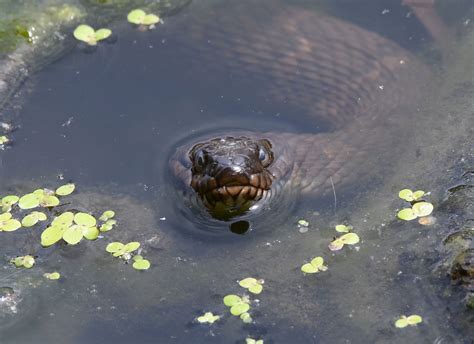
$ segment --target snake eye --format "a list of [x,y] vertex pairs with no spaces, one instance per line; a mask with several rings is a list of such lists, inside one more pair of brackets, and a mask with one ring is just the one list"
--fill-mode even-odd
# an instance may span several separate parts
[[205,163],[205,153],[201,150],[200,150],[196,153],[195,157],[195,161],[197,165],[201,168],[203,168]]
[[259,153],[259,160],[263,162],[267,157],[267,155],[264,149],[262,148],[260,148]]

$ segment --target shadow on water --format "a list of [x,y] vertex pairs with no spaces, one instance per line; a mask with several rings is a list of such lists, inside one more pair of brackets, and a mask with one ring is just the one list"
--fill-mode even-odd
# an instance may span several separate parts
[[[193,4],[152,31],[142,33],[123,23],[113,25],[116,42],[102,44],[89,54],[80,46],[33,77],[36,86],[22,106],[20,120],[21,129],[15,133],[16,145],[3,153],[1,167],[2,195],[9,191],[21,193],[43,186],[53,188],[61,183],[58,174],[76,183],[79,192],[70,199],[76,207],[97,213],[110,208],[116,211],[119,221],[117,230],[94,242],[83,242],[76,247],[62,245],[45,250],[32,243],[27,249],[38,257],[38,264],[31,270],[16,273],[13,267],[2,268],[1,283],[22,290],[17,318],[11,317],[12,324],[0,323],[4,343],[33,342],[41,337],[45,342],[96,343],[111,342],[202,343],[242,342],[248,336],[265,338],[265,343],[467,343],[466,328],[459,328],[446,308],[450,306],[442,296],[449,283],[444,277],[433,278],[432,269],[439,259],[437,248],[445,233],[440,227],[427,228],[394,220],[394,213],[403,205],[395,200],[398,190],[413,184],[442,194],[439,185],[442,172],[430,170],[429,180],[418,179],[435,160],[433,152],[428,149],[434,128],[447,133],[444,140],[432,144],[432,150],[447,155],[450,137],[461,138],[464,133],[461,124],[448,128],[442,114],[433,112],[429,101],[435,102],[440,94],[448,94],[460,75],[443,76],[449,85],[443,90],[427,90],[425,101],[410,109],[416,117],[393,128],[419,133],[412,137],[405,158],[416,160],[415,152],[425,152],[413,165],[403,160],[393,164],[394,171],[373,183],[361,182],[344,189],[335,188],[337,203],[331,194],[284,207],[256,224],[249,219],[233,225],[233,231],[246,233],[237,236],[226,229],[226,235],[211,235],[195,229],[191,219],[183,217],[178,193],[166,172],[170,153],[178,143],[200,133],[228,128],[278,132],[323,132],[329,130],[326,123],[310,120],[287,104],[276,104],[269,98],[256,97],[255,90],[262,86],[258,80],[250,87],[243,87],[230,72],[208,76],[188,67],[190,61],[182,58],[180,49],[168,38],[186,22],[186,17],[204,4]],[[353,21],[380,33],[419,53],[430,40],[427,34],[405,8],[388,1],[383,3],[372,1],[363,6],[376,7],[378,11],[353,13]],[[264,292],[253,298],[251,314],[255,322],[247,326],[230,314],[221,299],[227,294],[244,292],[235,281],[250,276],[265,279]],[[145,256],[152,262],[151,270],[141,273],[105,254],[105,243],[113,240],[142,242]],[[332,254],[326,247],[336,234],[332,227],[341,222],[351,223],[362,239],[360,244]],[[25,254],[24,242],[39,241],[39,233],[0,233],[1,258]],[[327,272],[304,276],[299,269],[303,263],[322,254],[330,267]],[[394,320],[402,314],[421,314],[425,322],[419,326],[400,330],[393,327]],[[212,326],[197,325],[192,320],[207,311],[222,315],[222,319]],[[347,19],[349,11],[340,1],[323,9]],[[58,282],[43,280],[42,272],[59,270],[64,277]],[[301,230],[296,223],[303,217],[310,222],[308,231]],[[386,151],[370,158],[376,161],[390,160]],[[399,146],[407,146],[407,141],[400,139]],[[398,23],[403,29],[399,31],[393,28]],[[387,7],[391,13],[380,14]]]

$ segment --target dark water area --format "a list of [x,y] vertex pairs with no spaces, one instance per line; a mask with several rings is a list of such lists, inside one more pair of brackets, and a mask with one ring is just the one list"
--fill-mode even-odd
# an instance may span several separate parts
[[[78,246],[56,245],[46,249],[39,247],[40,228],[0,233],[1,258],[7,263],[9,257],[31,253],[38,256],[35,268],[23,271],[5,263],[0,271],[0,284],[17,289],[20,300],[17,313],[0,319],[0,343],[245,343],[246,337],[262,338],[267,343],[470,343],[472,314],[459,307],[462,291],[450,292],[450,279],[432,271],[440,259],[437,250],[446,232],[440,226],[428,227],[397,220],[395,214],[402,205],[397,198],[398,190],[411,186],[433,190],[433,200],[441,202],[440,172],[430,168],[436,163],[429,148],[441,152],[449,150],[444,141],[432,139],[436,130],[460,138],[465,134],[457,125],[447,130],[444,117],[425,104],[438,98],[437,90],[428,89],[422,102],[410,105],[411,121],[402,116],[393,130],[400,130],[400,147],[407,146],[402,131],[421,133],[411,137],[408,159],[421,156],[412,166],[401,159],[391,175],[375,176],[373,185],[364,180],[337,190],[336,205],[332,194],[290,201],[286,207],[255,222],[244,236],[229,232],[227,223],[221,226],[225,234],[212,235],[201,230],[204,224],[195,225],[191,216],[183,217],[183,197],[167,167],[175,147],[204,133],[243,130],[262,132],[324,133],[332,130],[326,122],[307,117],[301,110],[256,93],[263,85],[260,78],[244,84],[230,71],[212,73],[189,56],[183,57],[182,48],[172,37],[186,25],[187,17],[195,11],[205,14],[209,4],[197,1],[150,31],[142,32],[125,22],[111,24],[114,38],[93,48],[79,44],[71,51],[33,76],[22,104],[12,147],[0,153],[0,194],[27,193],[41,186],[53,189],[68,180],[77,184],[77,194],[70,196],[71,207],[98,214],[107,209],[115,209],[119,226],[96,241],[83,241]],[[303,1],[291,1],[292,5],[334,16],[386,37],[423,59],[437,77],[450,86],[461,72],[451,77],[431,36],[409,8],[396,1],[363,1],[356,4],[333,0],[319,4]],[[246,293],[236,282],[246,277],[264,278],[264,291],[259,295],[250,295],[253,323],[245,324],[221,303],[224,295]],[[116,241],[141,241],[144,256],[152,262],[151,270],[140,272],[105,253],[106,243]],[[351,223],[362,241],[333,254],[327,247],[336,235],[334,224]],[[452,27],[462,28],[471,5],[461,1],[445,16]],[[321,254],[330,270],[313,275],[305,275],[299,270],[302,264]],[[393,325],[398,316],[422,314],[423,324],[398,330]],[[222,318],[212,325],[197,324],[195,318],[210,310]],[[44,280],[42,273],[57,270],[64,276],[58,281]],[[372,161],[389,161],[388,152],[380,152]],[[311,223],[306,233],[296,223],[303,218]],[[431,171],[421,183],[418,178],[424,169]],[[465,145],[457,145],[460,156],[464,156]],[[463,51],[455,42],[453,51]]]

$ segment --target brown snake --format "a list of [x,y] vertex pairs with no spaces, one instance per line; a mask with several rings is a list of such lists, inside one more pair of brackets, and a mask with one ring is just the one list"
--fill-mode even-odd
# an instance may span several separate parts
[[[188,189],[192,186],[208,209],[219,218],[228,218],[233,216],[222,215],[222,211],[239,215],[260,201],[284,189],[302,193],[324,193],[333,186],[354,181],[373,170],[374,164],[383,164],[383,160],[375,162],[368,157],[383,146],[389,159],[391,145],[396,139],[391,129],[391,116],[403,111],[403,105],[412,103],[430,72],[416,58],[396,44],[376,34],[342,21],[307,10],[266,1],[224,2],[200,14],[190,14],[184,18],[182,31],[172,36],[184,53],[190,55],[197,66],[210,72],[230,73],[245,85],[245,79],[263,86],[258,92],[258,96],[270,99],[276,104],[283,103],[318,120],[330,124],[331,129],[324,133],[250,132],[231,133],[227,135],[209,135],[177,149],[170,162],[173,174],[183,181]],[[271,164],[260,164],[259,153],[264,159],[273,154]],[[268,140],[270,147],[261,144],[260,140]]]

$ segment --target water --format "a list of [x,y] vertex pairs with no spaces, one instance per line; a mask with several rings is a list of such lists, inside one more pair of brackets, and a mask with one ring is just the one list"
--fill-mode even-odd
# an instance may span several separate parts
[[[87,53],[81,45],[34,76],[34,85],[22,103],[14,147],[1,153],[2,195],[8,192],[24,193],[41,186],[53,188],[71,179],[78,187],[78,193],[68,198],[76,209],[99,213],[110,208],[116,210],[119,226],[102,239],[72,247],[39,248],[39,228],[1,234],[2,260],[29,253],[39,256],[33,270],[19,271],[6,263],[2,266],[0,282],[21,292],[18,313],[0,322],[3,343],[53,342],[88,343],[110,342],[201,343],[243,342],[248,335],[269,342],[324,343],[467,343],[472,333],[468,321],[470,314],[459,306],[463,290],[450,288],[447,276],[433,271],[441,259],[439,251],[450,211],[439,211],[437,226],[425,227],[393,219],[401,203],[395,198],[400,189],[413,185],[433,192],[433,203],[443,205],[445,185],[468,165],[459,163],[470,159],[468,92],[473,82],[466,71],[472,51],[472,34],[453,50],[449,65],[441,64],[438,55],[430,52],[430,38],[406,8],[391,2],[366,2],[356,11],[341,3],[321,7],[327,12],[352,21],[388,37],[425,58],[440,75],[435,77],[441,87],[426,90],[424,99],[411,108],[415,115],[410,142],[400,140],[399,145],[411,145],[407,152],[395,160],[392,173],[385,175],[382,183],[354,185],[337,190],[336,210],[332,196],[307,200],[283,212],[277,221],[258,222],[247,235],[208,235],[193,226],[192,220],[181,218],[179,196],[171,196],[174,184],[165,171],[172,148],[200,132],[230,128],[296,132],[325,130],[321,122],[308,124],[307,118],[284,115],[291,110],[255,96],[252,90],[230,82],[227,75],[216,75],[216,88],[206,88],[183,66],[178,49],[166,36],[186,24],[186,14],[208,5],[200,2],[169,18],[153,32],[138,32],[125,23],[111,25],[118,40]],[[244,292],[235,281],[251,276],[265,279],[264,292],[253,299],[251,314],[255,323],[246,326],[221,303],[224,295]],[[153,267],[142,274],[104,252],[107,241],[140,241]],[[344,221],[353,225],[363,242],[333,255],[326,249],[335,234],[333,226]],[[330,270],[313,276],[303,276],[299,267],[316,255],[324,255]],[[425,323],[415,328],[395,329],[392,322],[402,314],[422,314]],[[192,321],[207,310],[224,317],[212,326],[197,325]],[[452,24],[467,31],[465,14],[450,15]],[[43,272],[59,270],[64,278],[56,282],[43,279]],[[296,222],[303,217],[311,223],[307,233],[300,233]],[[392,159],[385,151],[373,160]]]

